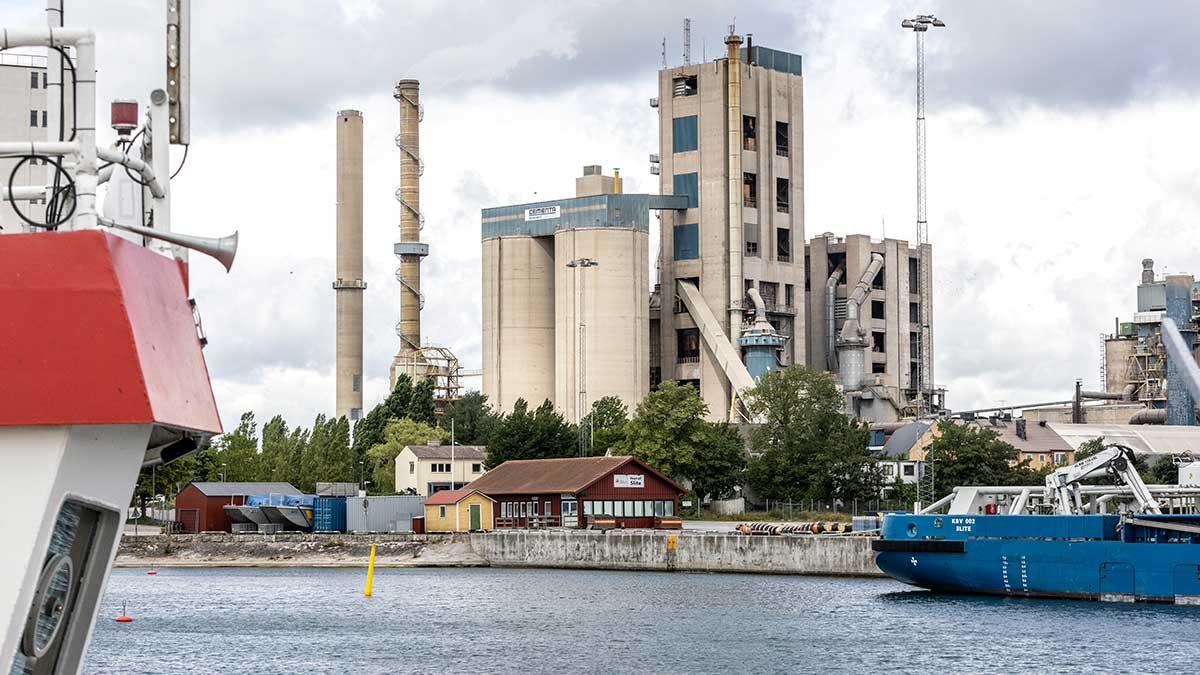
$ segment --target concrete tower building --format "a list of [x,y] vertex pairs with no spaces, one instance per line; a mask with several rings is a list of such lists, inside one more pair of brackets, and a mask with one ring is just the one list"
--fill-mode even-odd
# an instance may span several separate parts
[[[891,239],[875,240],[866,234],[840,237],[827,233],[813,239],[806,247],[806,315],[809,367],[837,373],[848,398],[847,411],[874,421],[888,422],[916,414],[918,348],[921,303],[930,303],[928,316],[933,320],[931,290],[921,293],[919,281],[920,258],[925,255],[932,270],[931,245],[913,248],[905,241]],[[943,408],[943,391],[933,388],[933,409]]]
[[[660,70],[658,97],[651,103],[659,108],[661,193],[687,197],[686,209],[663,212],[659,270],[661,294],[650,329],[659,346],[652,379],[684,381],[697,386],[714,419],[728,419],[734,393],[746,380],[737,349],[747,311],[754,309],[746,290],[756,288],[765,307],[767,320],[780,334],[790,337],[778,354],[782,364],[807,362],[803,292],[806,274],[804,256],[803,82],[800,55],[754,46],[743,48],[741,36],[729,35],[726,59]],[[681,284],[689,284],[706,307],[691,311],[680,298]]]
[[336,206],[336,281],[332,284],[336,294],[336,416],[356,420],[362,416],[363,400],[362,380],[363,366],[363,292],[366,288],[363,271],[363,118],[358,110],[342,110],[337,115]]
[[391,366],[390,380],[393,387],[399,374],[406,373],[417,380],[429,374],[422,352],[421,311],[424,305],[424,296],[421,290],[421,260],[430,253],[428,245],[420,242],[420,233],[425,220],[420,210],[420,176],[423,172],[423,163],[420,158],[419,127],[422,115],[419,99],[419,81],[406,78],[395,85],[394,96],[399,104],[399,133],[395,139],[400,152],[400,186],[395,195],[400,204],[399,241],[394,247],[394,253],[400,260],[396,275],[400,286],[400,317],[396,329],[400,342],[399,350]]
[[[42,141],[49,139],[49,126],[51,118],[48,108],[48,87],[47,60],[46,56],[6,52],[0,52],[0,138],[13,141],[21,140]],[[45,200],[34,201],[0,202],[0,234],[25,232],[30,229],[13,210],[13,204],[37,223],[45,220]],[[49,173],[47,165],[25,162],[18,171],[14,181],[14,187],[46,186]],[[17,159],[0,158],[0,179],[5,187]]]

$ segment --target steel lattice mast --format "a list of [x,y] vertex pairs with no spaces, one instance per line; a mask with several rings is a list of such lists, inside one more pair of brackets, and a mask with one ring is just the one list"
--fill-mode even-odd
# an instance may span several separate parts
[[930,27],[945,27],[944,22],[931,15],[918,15],[914,18],[904,20],[901,25],[915,33],[917,57],[916,119],[917,191],[917,242],[920,255],[919,262],[920,325],[918,335],[918,380],[914,385],[917,395],[917,416],[922,417],[931,412],[932,395],[933,391],[930,345],[931,341],[930,308],[932,297],[932,282],[928,246],[929,242],[928,231],[926,193],[926,144],[924,78],[924,36]]

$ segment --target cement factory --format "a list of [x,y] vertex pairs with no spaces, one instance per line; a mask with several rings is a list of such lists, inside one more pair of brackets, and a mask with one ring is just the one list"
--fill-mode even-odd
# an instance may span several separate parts
[[[658,115],[659,147],[650,157],[651,173],[659,176],[661,194],[624,194],[618,170],[608,177],[597,165],[585,166],[574,197],[484,209],[482,214],[483,274],[483,392],[503,411],[521,397],[533,404],[548,399],[571,421],[581,420],[595,400],[616,395],[631,408],[663,379],[693,384],[708,405],[713,421],[747,421],[738,396],[765,372],[797,363],[838,373],[850,414],[885,423],[916,416],[922,399],[935,411],[943,407],[943,392],[932,387],[932,330],[921,314],[931,315],[932,293],[918,271],[931,264],[932,247],[859,235],[836,237],[826,232],[805,243],[804,196],[803,78],[800,55],[752,45],[731,33],[725,58],[660,70],[657,96],[649,100]],[[649,235],[651,212],[659,221],[658,253],[651,282]]]
[[[420,123],[424,117],[417,80],[399,80],[393,93],[398,106],[399,204],[397,349],[389,377],[433,378],[439,408],[461,396],[463,377],[482,374],[482,391],[498,412],[509,412],[519,398],[534,406],[548,400],[570,422],[579,423],[601,397],[617,397],[631,409],[664,380],[690,384],[702,395],[712,421],[752,422],[739,399],[766,372],[796,364],[833,373],[845,397],[845,412],[889,431],[906,420],[943,416],[1009,418],[1019,410],[1029,423],[1190,424],[1190,401],[1169,399],[1171,368],[1161,330],[1162,316],[1172,315],[1196,348],[1191,321],[1200,293],[1190,276],[1155,277],[1152,260],[1144,261],[1135,314],[1104,338],[1103,391],[1077,390],[1064,401],[951,412],[933,374],[933,255],[924,214],[923,30],[918,37],[918,242],[859,235],[805,234],[803,72],[801,55],[757,45],[730,31],[724,56],[707,63],[664,64],[658,75],[657,95],[648,100],[660,130],[657,151],[649,154],[650,174],[658,177],[658,194],[626,194],[619,169],[606,173],[599,164],[584,165],[573,196],[482,209],[482,371],[466,371],[451,350],[422,339],[421,262],[431,251],[422,241]],[[363,416],[363,115],[346,109],[337,114],[337,387],[336,414],[354,420]]]

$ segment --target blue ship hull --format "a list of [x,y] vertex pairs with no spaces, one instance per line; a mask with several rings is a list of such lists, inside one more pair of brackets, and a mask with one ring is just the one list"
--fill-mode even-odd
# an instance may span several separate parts
[[929,515],[892,514],[885,517],[880,538],[873,542],[878,567],[894,579],[933,591],[1038,597],[1080,598],[1110,601],[1144,601],[1200,604],[1200,516],[1143,516],[1124,522],[1116,515],[1017,516],[1001,515]]

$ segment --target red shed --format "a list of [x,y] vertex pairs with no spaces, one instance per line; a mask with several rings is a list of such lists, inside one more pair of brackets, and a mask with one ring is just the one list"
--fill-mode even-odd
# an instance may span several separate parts
[[283,482],[192,482],[177,495],[175,507],[175,520],[181,523],[182,531],[191,533],[209,531],[231,531],[231,522],[224,510],[225,505],[244,505],[247,496],[258,495],[301,495],[301,491],[289,483]]
[[637,458],[629,455],[506,461],[472,482],[471,487],[496,501],[495,524],[497,528],[506,527],[552,526],[579,527],[586,525],[586,515],[603,514],[614,516],[618,527],[637,528],[654,527],[654,516],[670,516],[678,513],[678,499],[685,491],[681,486]]

